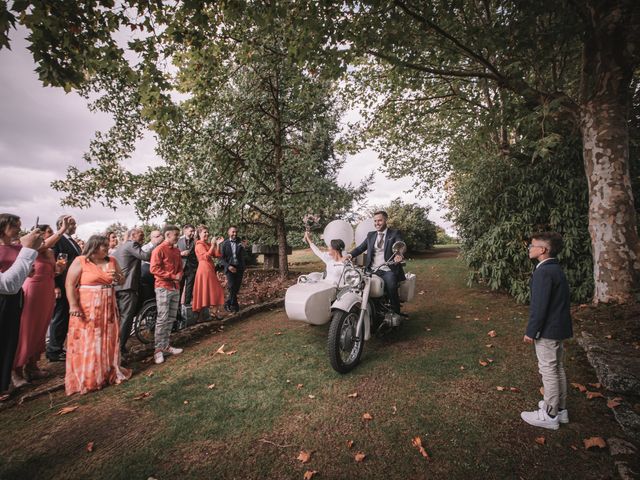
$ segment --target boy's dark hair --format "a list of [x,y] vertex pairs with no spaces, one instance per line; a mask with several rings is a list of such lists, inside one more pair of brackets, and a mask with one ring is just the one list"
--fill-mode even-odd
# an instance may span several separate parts
[[374,212],[373,216],[380,215],[382,215],[385,219],[386,220],[388,219],[388,215],[386,211],[382,210],[380,210],[375,212]]
[[331,248],[339,252],[342,252],[345,248],[345,244],[343,240],[339,239],[334,239],[330,241],[330,244]]
[[167,232],[171,231],[180,232],[180,230],[177,226],[173,225],[165,225],[162,230],[162,235],[164,236]]
[[563,248],[563,238],[561,234],[556,232],[540,232],[535,234],[530,238],[546,242],[549,246],[549,255],[552,257],[556,257]]
[[183,230],[187,228],[195,229],[194,225],[189,223],[185,224],[184,224],[182,228],[183,228]]

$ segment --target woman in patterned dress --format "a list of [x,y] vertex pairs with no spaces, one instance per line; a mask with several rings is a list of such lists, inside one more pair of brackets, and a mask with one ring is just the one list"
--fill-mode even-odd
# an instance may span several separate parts
[[119,332],[119,318],[115,296],[114,285],[124,283],[124,278],[116,260],[107,256],[109,245],[107,237],[95,234],[87,241],[82,255],[76,258],[69,268],[66,281],[66,288],[70,309],[69,329],[67,337],[67,350],[65,388],[67,396],[77,392],[82,394],[102,388],[106,384],[118,384],[131,377],[131,371],[120,367]]

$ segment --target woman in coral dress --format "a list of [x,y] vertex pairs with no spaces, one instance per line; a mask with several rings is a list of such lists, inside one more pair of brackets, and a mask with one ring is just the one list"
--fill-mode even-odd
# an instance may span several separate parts
[[52,317],[56,299],[60,292],[55,286],[54,277],[66,268],[66,262],[62,260],[57,262],[51,249],[66,231],[68,227],[68,220],[72,217],[63,217],[60,229],[55,234],[49,225],[40,225],[36,226],[43,232],[44,243],[40,249],[34,265],[34,275],[26,280],[23,286],[24,297],[20,323],[20,329],[18,345],[14,362],[14,373],[12,378],[14,386],[18,387],[26,383],[27,379],[32,380],[48,376],[48,371],[39,369],[37,362],[45,349],[45,339],[47,330]]
[[69,268],[65,285],[70,308],[69,328],[67,338],[67,351],[65,385],[66,394],[70,395],[77,392],[83,394],[93,390],[101,389],[105,384],[118,384],[132,375],[130,371],[120,367],[119,330],[119,318],[114,289],[114,285],[124,283],[124,277],[115,259],[108,257],[108,240],[105,236],[94,235],[87,241],[82,255],[76,258]]
[[200,225],[197,230],[199,239],[195,245],[195,252],[199,263],[195,278],[193,294],[192,307],[193,313],[198,312],[205,308],[212,307],[216,307],[216,318],[221,319],[219,312],[219,307],[224,304],[224,292],[218,280],[217,274],[215,269],[214,258],[220,256],[219,245],[225,240],[219,236],[213,244],[208,243],[209,236],[209,232],[206,226]]

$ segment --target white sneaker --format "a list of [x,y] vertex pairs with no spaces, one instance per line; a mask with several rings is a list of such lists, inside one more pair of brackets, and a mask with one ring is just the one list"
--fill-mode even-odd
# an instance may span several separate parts
[[[568,410],[566,409],[565,409],[558,412],[557,416],[559,420],[559,423],[566,424],[570,423],[569,422]],[[538,406],[541,410],[542,409],[546,410],[544,399],[539,401]]]
[[169,346],[164,351],[165,354],[171,355],[175,355],[179,354],[183,352],[183,349],[181,348],[177,348]]
[[544,409],[540,409],[535,411],[529,412],[521,412],[521,418],[527,423],[531,425],[549,429],[556,430],[559,428],[559,420],[558,416],[551,418]]
[[156,364],[160,364],[164,362],[164,355],[162,351],[156,351],[154,354],[154,363]]

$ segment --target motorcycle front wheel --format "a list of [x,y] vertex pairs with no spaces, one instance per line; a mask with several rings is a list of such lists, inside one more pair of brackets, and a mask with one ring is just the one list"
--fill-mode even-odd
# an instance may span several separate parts
[[363,334],[360,338],[356,335],[359,313],[359,309],[354,309],[349,312],[337,310],[333,313],[329,330],[327,348],[327,352],[332,368],[340,373],[347,373],[357,366],[363,351],[364,343]]

